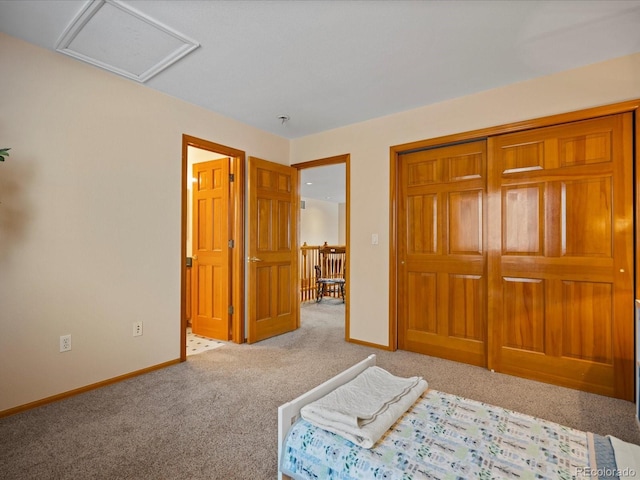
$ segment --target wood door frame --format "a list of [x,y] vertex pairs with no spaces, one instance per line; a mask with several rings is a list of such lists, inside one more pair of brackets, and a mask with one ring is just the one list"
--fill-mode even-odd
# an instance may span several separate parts
[[[628,112],[634,113],[635,125],[635,152],[633,177],[635,192],[634,230],[635,234],[635,252],[640,250],[640,165],[640,99],[634,100],[528,120],[449,135],[398,145],[390,147],[390,219],[389,232],[390,236],[389,267],[389,339],[390,349],[394,351],[398,349],[398,313],[397,296],[398,276],[397,272],[398,252],[397,239],[398,217],[398,180],[399,158],[401,154],[417,150],[440,147],[457,143],[482,140],[492,136],[561,124],[598,117]],[[640,255],[636,254],[634,262],[635,268],[634,274],[636,298],[640,298]]]
[[244,343],[245,274],[244,263],[245,235],[245,171],[246,155],[243,151],[195,137],[182,134],[182,172],[181,195],[181,236],[180,271],[180,361],[186,361],[186,332],[187,326],[186,307],[187,303],[186,294],[186,280],[187,274],[186,259],[187,217],[187,205],[190,200],[187,194],[187,186],[191,176],[188,170],[188,147],[193,147],[230,157],[230,173],[235,176],[230,186],[230,194],[229,213],[231,218],[230,234],[235,243],[231,253],[231,265],[230,272],[232,272],[230,289],[233,308],[232,320],[232,341],[236,343]]
[[[350,265],[350,153],[298,163],[290,165],[298,170],[298,180],[300,184],[300,171],[305,169],[340,164],[345,164],[346,201],[345,238],[346,236],[345,285],[345,341],[351,342],[350,331],[349,297],[350,283],[350,274],[351,270]],[[300,273],[298,270],[297,275],[297,291],[300,292]],[[298,239],[300,236],[300,210],[298,210]]]

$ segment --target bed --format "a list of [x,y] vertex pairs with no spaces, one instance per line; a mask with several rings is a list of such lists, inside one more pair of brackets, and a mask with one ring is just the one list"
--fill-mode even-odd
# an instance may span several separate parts
[[340,387],[350,384],[361,374],[377,364],[374,354],[278,409],[278,479],[285,479],[426,479],[519,478],[523,479],[640,478],[640,447],[616,439],[573,429],[541,419],[439,391],[428,389],[403,413],[371,448],[364,448],[342,436],[319,427],[301,417],[301,410],[323,399]]

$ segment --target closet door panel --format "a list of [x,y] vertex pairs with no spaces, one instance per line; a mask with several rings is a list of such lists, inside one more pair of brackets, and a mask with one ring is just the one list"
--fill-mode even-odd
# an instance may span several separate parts
[[633,239],[632,190],[633,184],[631,147],[623,140],[631,138],[631,114],[612,116],[494,137],[489,140],[488,183],[490,244],[488,258],[489,366],[495,370],[630,400],[633,395],[633,310],[632,279]]
[[449,276],[449,297],[448,336],[483,342],[486,336],[486,327],[482,315],[477,314],[485,309],[483,281],[483,277],[478,275],[454,275]]
[[544,222],[541,222],[544,206],[545,190],[543,184],[528,185],[504,188],[502,201],[504,214],[503,223],[504,227],[502,234],[503,255],[543,255],[544,237]]
[[483,230],[482,225],[483,217],[482,213],[483,201],[483,190],[474,190],[470,191],[465,191],[449,193],[447,202],[448,210],[448,252],[451,254],[458,254],[463,255],[467,254],[476,255],[482,254]]
[[503,338],[504,346],[508,348],[536,352],[545,352],[545,324],[544,320],[545,302],[545,283],[544,279],[526,278],[513,278],[505,277],[503,281],[504,300],[503,305],[503,316],[510,320],[503,323]]
[[572,281],[564,281],[563,285],[562,346],[562,357],[572,358],[609,365],[613,364],[612,348],[613,326],[613,284]]
[[478,365],[486,366],[486,263],[484,223],[486,173],[486,143],[482,141],[403,154],[399,157],[398,254],[398,348]]
[[407,225],[407,251],[413,254],[436,254],[438,246],[437,236],[438,232],[438,200],[436,194],[431,193],[429,194],[423,194],[413,195],[407,198],[407,217],[413,219],[411,223]]
[[408,305],[407,332],[422,332],[430,334],[438,334],[436,318],[437,310],[436,283],[436,277],[435,273],[423,272],[410,272],[408,275],[408,295],[415,300]]
[[562,254],[568,256],[599,256],[612,259],[613,251],[612,225],[613,219],[613,190],[611,177],[602,177],[573,181],[563,182],[561,187],[562,195],[561,199],[562,237]]

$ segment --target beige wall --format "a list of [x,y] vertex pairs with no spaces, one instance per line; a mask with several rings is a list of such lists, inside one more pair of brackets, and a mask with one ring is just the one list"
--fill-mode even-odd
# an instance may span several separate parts
[[316,199],[301,197],[305,202],[305,209],[301,209],[300,214],[300,236],[299,241],[301,245],[305,242],[311,246],[318,245],[322,245],[326,242],[330,245],[338,245],[339,220],[338,209],[338,204]]
[[[179,357],[179,309],[181,134],[185,133],[244,151],[249,155],[286,163],[295,163],[347,153],[351,153],[350,230],[350,338],[382,345],[388,345],[389,199],[389,147],[397,144],[640,97],[640,55],[631,56],[330,131],[289,142],[60,55],[0,34],[1,87],[0,92],[0,147],[13,147],[8,161],[0,167],[0,411],[174,359]],[[59,335],[73,334],[73,351],[59,354]],[[144,321],[144,336],[132,337],[132,321]],[[379,233],[379,246],[371,245],[371,233]]]
[[[0,166],[0,411],[179,358],[181,186],[182,133],[246,151],[250,155],[289,164],[289,141],[170,97],[94,67],[0,34],[0,61],[2,68],[0,95],[0,144],[12,148],[9,159]],[[72,334],[72,352],[59,353],[59,335]],[[144,336],[132,337],[132,321],[144,321]]]
[[[325,132],[291,141],[291,162],[295,163],[347,153],[351,154],[350,227],[350,337],[356,339],[381,345],[388,345],[389,271],[389,192],[390,146],[457,133],[632,99],[640,98],[640,53],[590,66],[530,81],[520,83]],[[379,233],[379,245],[371,245],[372,233]]]

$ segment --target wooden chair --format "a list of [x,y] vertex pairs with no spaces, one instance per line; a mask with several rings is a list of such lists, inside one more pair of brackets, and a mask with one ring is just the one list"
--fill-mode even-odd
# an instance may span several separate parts
[[322,270],[320,266],[316,264],[315,268],[316,276],[316,286],[317,290],[316,295],[316,303],[320,302],[324,296],[327,288],[327,286],[337,286],[340,290],[340,295],[341,293],[343,304],[345,301],[345,286],[346,280],[343,278],[330,278],[322,276]]

